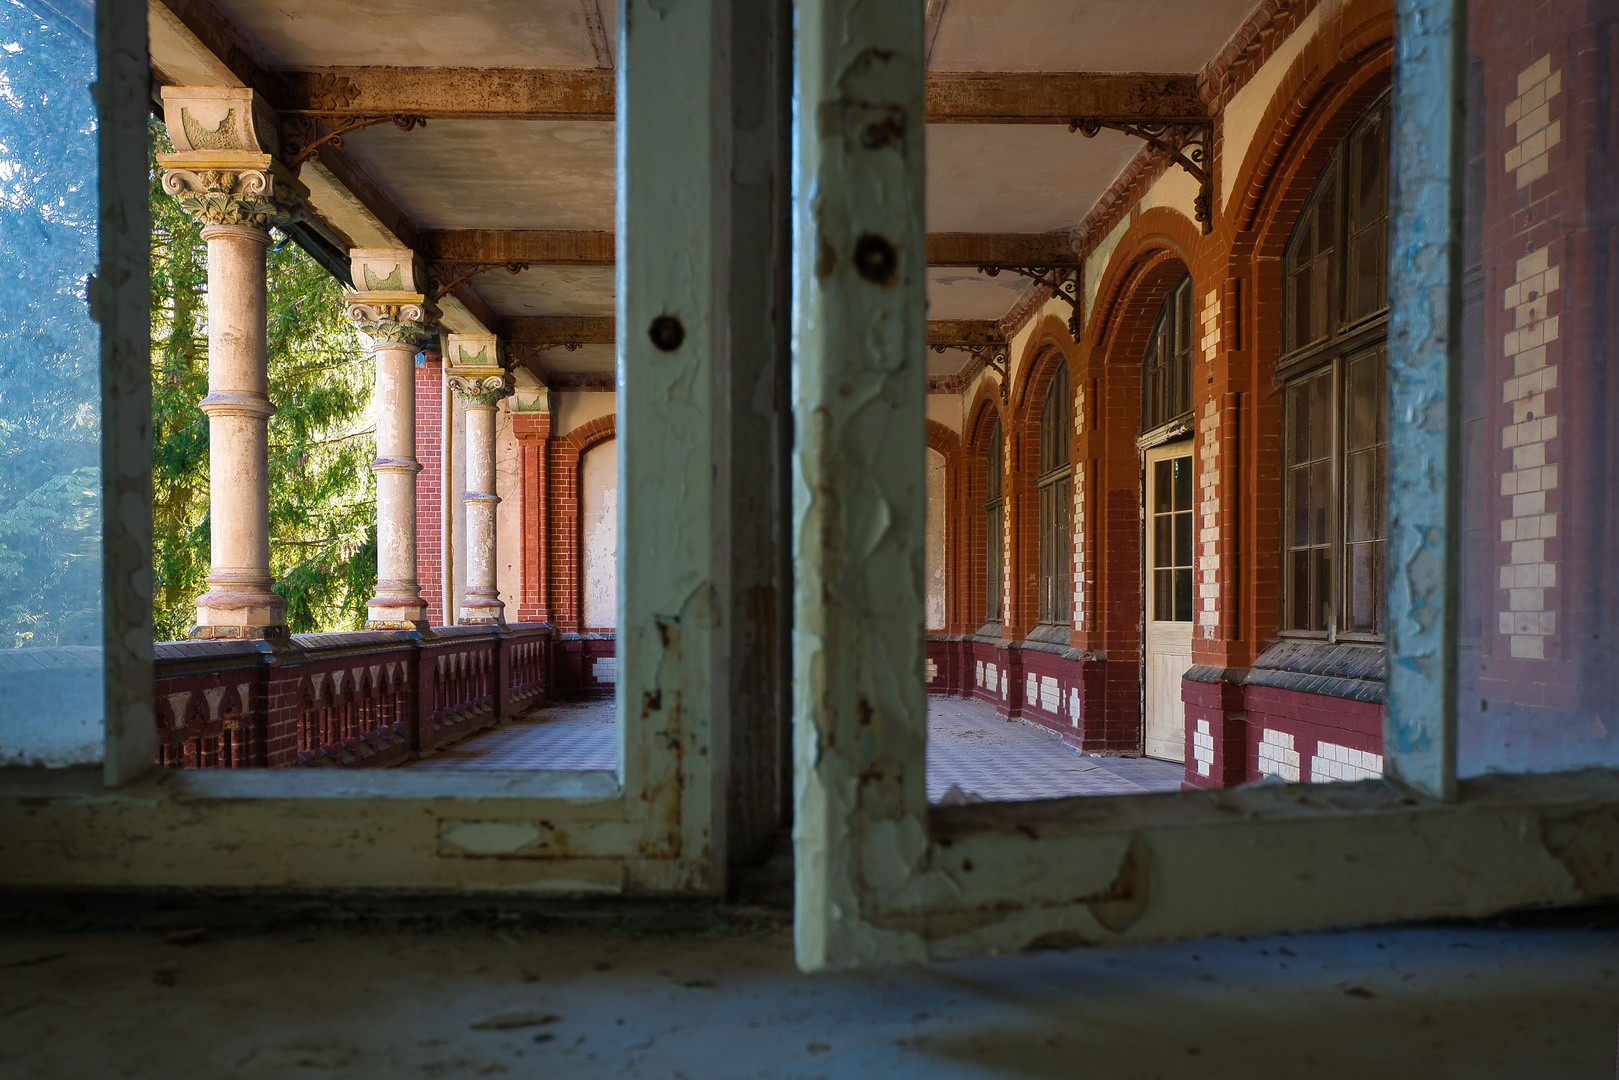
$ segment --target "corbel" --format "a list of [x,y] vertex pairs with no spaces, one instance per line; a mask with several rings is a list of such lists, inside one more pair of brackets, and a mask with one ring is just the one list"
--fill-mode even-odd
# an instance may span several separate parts
[[1069,129],[1091,139],[1103,128],[1118,131],[1143,140],[1165,154],[1199,183],[1199,193],[1194,202],[1195,215],[1203,234],[1212,233],[1212,174],[1209,167],[1209,151],[1212,144],[1213,121],[1156,124],[1094,119],[1076,119],[1069,122]]
[[978,266],[978,272],[990,277],[998,276],[1003,270],[1028,279],[1049,289],[1054,297],[1068,303],[1073,311],[1067,323],[1070,334],[1076,342],[1081,339],[1082,323],[1082,303],[1080,293],[1080,269],[1076,267],[1034,267],[992,264]]

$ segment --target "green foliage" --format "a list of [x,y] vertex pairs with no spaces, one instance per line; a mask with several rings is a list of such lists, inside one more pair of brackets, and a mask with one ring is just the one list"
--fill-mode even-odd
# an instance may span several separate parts
[[[370,407],[373,367],[366,345],[344,315],[343,289],[320,265],[283,237],[271,247],[268,259],[268,343],[270,396],[278,411],[269,421],[271,565],[292,632],[351,629],[361,626],[376,577],[375,485],[369,466],[375,452]],[[154,157],[152,177],[152,350],[154,433],[154,621],[158,640],[184,638],[194,622],[193,600],[204,591],[209,554],[208,491],[208,422],[197,403],[207,394],[206,249],[200,226],[161,190]],[[152,122],[153,153],[169,149],[161,124]]]
[[9,4],[0,7],[0,232],[0,380],[0,646],[100,646],[102,629],[99,336],[88,314],[87,281],[98,263],[96,118],[88,88],[95,71],[93,44],[84,31],[53,13]]

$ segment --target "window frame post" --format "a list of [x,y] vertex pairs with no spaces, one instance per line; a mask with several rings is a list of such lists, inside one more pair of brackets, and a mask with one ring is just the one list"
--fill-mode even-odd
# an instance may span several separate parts
[[1456,798],[1456,628],[1458,569],[1461,289],[1466,0],[1396,0],[1397,30],[1391,154],[1388,379],[1390,421],[1388,451],[1387,636],[1388,676],[1384,728],[1386,776],[1425,794],[1447,800]]

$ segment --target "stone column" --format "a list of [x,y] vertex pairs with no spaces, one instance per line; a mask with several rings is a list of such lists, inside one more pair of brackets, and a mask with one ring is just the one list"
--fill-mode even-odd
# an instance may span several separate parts
[[466,511],[466,588],[457,621],[467,624],[504,624],[504,606],[499,598],[496,576],[496,508],[501,501],[495,492],[495,422],[498,401],[511,392],[507,374],[500,362],[498,341],[494,335],[450,335],[447,340],[445,353],[449,368],[448,383],[465,404],[465,436],[466,490],[462,500]]
[[416,476],[422,468],[415,456],[415,355],[435,338],[439,312],[418,288],[426,277],[411,251],[399,249],[354,249],[351,253],[353,282],[361,289],[345,296],[349,316],[372,341],[375,366],[376,457],[371,466],[377,477],[378,577],[375,596],[368,602],[367,629],[425,628],[428,609],[419,589],[416,554]]
[[165,118],[176,153],[159,155],[163,189],[204,225],[208,268],[209,392],[199,406],[209,416],[211,553],[207,592],[196,600],[197,618],[193,638],[277,637],[286,635],[283,599],[273,591],[269,559],[267,421],[275,411],[267,394],[266,263],[270,227],[298,217],[306,191],[273,157],[277,147],[273,115],[251,89],[220,87],[163,87]]

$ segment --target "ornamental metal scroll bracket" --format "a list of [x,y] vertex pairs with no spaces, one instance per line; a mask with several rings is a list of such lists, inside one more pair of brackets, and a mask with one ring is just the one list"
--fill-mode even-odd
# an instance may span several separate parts
[[1003,403],[1007,400],[1009,392],[1009,346],[1003,342],[981,343],[946,343],[930,343],[929,348],[936,353],[942,354],[951,350],[959,350],[967,352],[974,360],[997,374],[999,390]]
[[527,364],[531,361],[538,362],[542,353],[558,349],[564,349],[570,352],[576,351],[583,346],[581,342],[518,342],[508,345],[509,352],[515,362]]
[[494,269],[501,268],[514,275],[529,269],[530,263],[511,261],[502,263],[456,264],[435,264],[432,268],[434,282],[437,287],[431,298],[436,304],[458,286],[478,275]]
[[1080,340],[1082,327],[1082,313],[1078,268],[1031,267],[995,264],[978,266],[978,271],[990,277],[996,277],[1004,270],[1026,278],[1049,289],[1055,298],[1066,301],[1073,310],[1067,324],[1070,334],[1076,342]]
[[1070,132],[1077,131],[1087,138],[1092,138],[1103,128],[1119,131],[1143,140],[1163,152],[1199,183],[1199,193],[1194,202],[1195,215],[1203,234],[1212,233],[1212,174],[1209,167],[1209,152],[1212,142],[1213,121],[1156,124],[1087,119],[1075,119],[1068,124]]
[[386,122],[392,122],[399,130],[407,132],[428,122],[425,116],[410,114],[391,114],[361,117],[344,122],[322,135],[319,118],[302,118],[288,122],[286,145],[292,156],[286,162],[289,169],[295,172],[306,162],[318,158],[321,148],[341,149],[343,135]]

